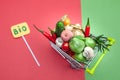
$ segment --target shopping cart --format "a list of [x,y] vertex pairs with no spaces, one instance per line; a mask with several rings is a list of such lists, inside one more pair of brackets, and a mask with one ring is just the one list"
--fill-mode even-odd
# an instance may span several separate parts
[[[107,50],[104,51],[100,56],[96,62],[92,67],[93,68],[89,69],[90,64],[94,61],[94,58],[98,55],[98,54],[97,50],[98,52],[97,48],[94,49],[95,53],[95,55],[93,59],[92,57],[92,60],[90,60],[84,63],[81,63],[72,58],[72,57],[62,50],[57,46],[53,43],[51,41],[50,43],[51,47],[56,51],[57,51],[57,53],[61,55],[66,61],[68,61],[69,64],[70,62],[71,67],[78,70],[81,69],[83,69],[87,71],[88,73],[93,74],[94,74],[94,72],[98,65],[100,63],[104,56],[107,52]],[[114,39],[110,38],[108,38],[109,41],[112,46],[115,41]]]

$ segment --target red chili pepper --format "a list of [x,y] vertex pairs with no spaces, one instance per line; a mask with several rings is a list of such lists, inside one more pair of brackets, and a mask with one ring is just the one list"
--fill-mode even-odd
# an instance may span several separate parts
[[57,37],[57,35],[55,34],[55,30],[54,32],[49,26],[48,28],[50,31],[52,35],[52,37],[55,41]]
[[89,37],[90,35],[90,29],[89,18],[88,19],[87,24],[85,30],[85,37]]
[[55,41],[50,34],[44,31],[39,29],[34,25],[33,26],[40,32],[48,39],[54,43],[55,43]]

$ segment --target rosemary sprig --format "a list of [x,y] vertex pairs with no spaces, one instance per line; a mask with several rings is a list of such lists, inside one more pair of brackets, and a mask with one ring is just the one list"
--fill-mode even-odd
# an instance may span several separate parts
[[93,38],[96,43],[96,47],[98,48],[98,51],[103,52],[106,50],[108,50],[109,52],[108,46],[111,46],[111,44],[109,44],[109,42],[108,38],[103,35],[104,34],[97,36],[95,36],[91,34],[90,37]]

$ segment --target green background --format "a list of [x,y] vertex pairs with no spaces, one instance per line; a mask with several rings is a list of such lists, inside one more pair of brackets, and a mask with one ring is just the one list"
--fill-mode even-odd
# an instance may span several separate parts
[[120,61],[119,63],[120,55],[120,19],[119,21],[120,17],[120,0],[81,0],[82,10],[82,26],[84,27],[86,24],[88,16],[90,18],[91,32],[92,33],[97,36],[97,35],[104,34],[104,36],[111,37],[115,39],[116,40],[115,44],[111,47],[110,48],[110,52],[107,53],[104,57],[102,61],[97,68],[94,74],[95,75],[91,75],[86,72],[85,77],[86,75],[86,80],[120,80],[120,72],[119,74],[120,68]]

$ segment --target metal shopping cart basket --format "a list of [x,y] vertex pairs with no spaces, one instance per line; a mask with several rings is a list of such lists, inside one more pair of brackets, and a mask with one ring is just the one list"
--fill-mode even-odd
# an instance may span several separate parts
[[[89,67],[92,62],[97,55],[98,53],[96,49],[95,50],[95,55],[93,59],[88,61],[89,62],[83,63],[81,63],[72,58],[72,57],[62,50],[57,46],[53,43],[51,42],[50,42],[51,47],[56,51],[57,51],[57,53],[61,55],[65,60],[66,58],[66,62],[67,61],[70,63],[71,67],[78,70],[81,69],[85,69],[88,73],[93,74],[94,74],[94,72],[96,68],[103,58],[104,56],[107,52],[107,50],[104,51],[100,56],[96,62],[92,67],[90,70]],[[108,38],[109,41],[111,45],[115,42],[115,40],[111,38]]]

